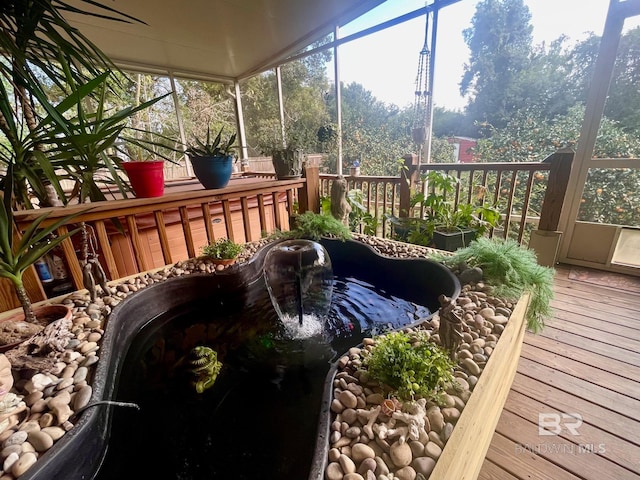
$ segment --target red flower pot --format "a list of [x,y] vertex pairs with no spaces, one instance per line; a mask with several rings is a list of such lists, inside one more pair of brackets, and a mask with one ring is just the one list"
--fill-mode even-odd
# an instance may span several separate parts
[[164,161],[156,161],[124,162],[122,165],[127,174],[136,197],[141,198],[145,198],[162,196],[164,192],[164,169],[163,171]]

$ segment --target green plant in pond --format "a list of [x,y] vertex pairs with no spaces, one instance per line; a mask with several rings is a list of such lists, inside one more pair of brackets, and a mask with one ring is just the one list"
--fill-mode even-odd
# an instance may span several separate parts
[[244,249],[244,245],[236,243],[230,239],[225,238],[221,238],[208,245],[202,247],[202,254],[208,257],[219,259],[232,259],[237,257]]
[[534,332],[540,332],[544,326],[544,320],[551,316],[552,310],[549,303],[553,298],[553,281],[555,273],[554,269],[538,265],[534,252],[522,246],[512,239],[496,239],[480,238],[470,243],[467,247],[458,250],[450,256],[442,256],[437,259],[450,266],[455,266],[461,263],[465,263],[472,267],[480,267],[483,271],[484,280],[491,285],[494,294],[499,297],[511,299],[518,299],[524,291],[531,294],[531,299],[526,315],[528,328]]
[[295,227],[288,232],[280,232],[279,237],[290,238],[303,238],[317,241],[324,236],[332,236],[342,240],[351,239],[351,233],[348,227],[329,214],[322,213],[318,214],[308,211],[295,217]]
[[388,386],[396,390],[398,397],[403,400],[409,400],[419,397],[427,398],[434,397],[443,391],[445,387],[453,381],[453,373],[454,365],[446,351],[429,340],[428,333],[423,331],[408,333],[398,331],[389,333],[377,338],[376,343],[364,360],[363,365],[367,368],[370,378]]

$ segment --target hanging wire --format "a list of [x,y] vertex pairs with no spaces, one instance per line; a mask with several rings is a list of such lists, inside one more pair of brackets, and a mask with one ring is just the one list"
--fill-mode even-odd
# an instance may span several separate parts
[[414,114],[412,135],[415,143],[420,146],[423,145],[426,139],[426,126],[429,114],[430,94],[429,89],[430,67],[430,59],[431,53],[429,49],[429,12],[425,16],[425,33],[424,44],[419,56],[418,69],[415,84]]

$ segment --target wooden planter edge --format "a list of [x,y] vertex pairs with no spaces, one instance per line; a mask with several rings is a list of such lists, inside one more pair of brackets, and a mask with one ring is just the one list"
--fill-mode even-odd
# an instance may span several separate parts
[[526,326],[525,315],[530,299],[529,294],[523,294],[517,303],[508,322],[457,423],[431,475],[430,480],[454,479],[459,480],[473,480],[478,477],[500,416],[515,376],[522,347]]

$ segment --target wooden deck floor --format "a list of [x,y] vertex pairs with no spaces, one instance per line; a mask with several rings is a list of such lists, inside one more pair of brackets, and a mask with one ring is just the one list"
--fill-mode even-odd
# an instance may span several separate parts
[[[575,278],[580,276],[568,266],[560,266],[555,283],[554,316],[540,335],[526,334],[517,373],[479,477],[484,480],[538,479],[561,480],[605,480],[640,479],[640,288],[629,288],[629,283],[640,283],[635,277],[622,286],[629,290],[620,290]],[[540,435],[538,429],[540,416],[551,431],[560,430],[558,435]],[[567,416],[578,413],[583,423]]]

